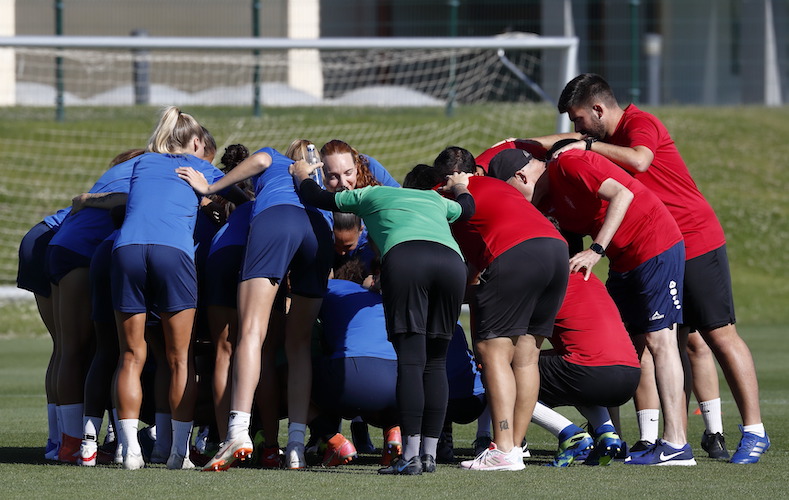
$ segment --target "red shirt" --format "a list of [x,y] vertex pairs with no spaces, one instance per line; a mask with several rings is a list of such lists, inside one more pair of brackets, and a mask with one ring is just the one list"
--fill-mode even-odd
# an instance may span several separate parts
[[451,225],[452,232],[469,264],[479,271],[484,270],[496,258],[509,249],[522,242],[533,238],[546,237],[564,240],[552,223],[541,213],[516,189],[505,182],[491,177],[472,176],[469,181],[468,188],[474,199],[476,211],[470,219],[456,222]]
[[607,141],[612,144],[625,147],[645,146],[653,152],[655,158],[646,172],[635,174],[635,177],[658,196],[666,206],[676,221],[684,237],[686,250],[686,259],[690,259],[718,248],[725,244],[724,232],[712,208],[698,189],[666,128],[655,116],[640,110],[636,106],[631,104],[626,109],[615,132]]
[[609,203],[597,196],[602,183],[609,178],[616,180],[630,190],[634,195],[621,224],[606,250],[611,269],[617,272],[626,272],[672,247],[682,240],[682,235],[671,215],[655,194],[619,167],[601,155],[590,151],[570,150],[560,155],[558,159],[549,163],[547,171],[549,178],[549,193],[539,207],[545,213],[557,218],[562,229],[584,235],[596,236],[603,224]]
[[639,360],[632,342],[621,320],[619,312],[603,284],[595,275],[591,275],[589,281],[584,281],[582,273],[571,273],[564,301],[556,317],[553,335],[550,339],[555,351],[570,363],[586,366],[606,366],[619,365],[639,367]]

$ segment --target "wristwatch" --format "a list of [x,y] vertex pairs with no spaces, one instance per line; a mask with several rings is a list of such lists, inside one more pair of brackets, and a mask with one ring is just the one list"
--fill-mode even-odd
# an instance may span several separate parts
[[585,150],[590,151],[593,143],[597,140],[591,137],[586,137],[584,140],[586,144]]
[[599,244],[595,242],[594,242],[590,245],[589,249],[601,256],[605,256],[605,249]]

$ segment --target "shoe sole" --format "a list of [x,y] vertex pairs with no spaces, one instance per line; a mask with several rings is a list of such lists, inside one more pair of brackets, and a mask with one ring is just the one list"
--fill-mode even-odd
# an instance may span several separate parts
[[252,456],[253,448],[243,447],[236,450],[228,460],[220,460],[214,463],[207,464],[202,470],[205,471],[225,471],[232,467],[237,462],[241,462],[245,461]]

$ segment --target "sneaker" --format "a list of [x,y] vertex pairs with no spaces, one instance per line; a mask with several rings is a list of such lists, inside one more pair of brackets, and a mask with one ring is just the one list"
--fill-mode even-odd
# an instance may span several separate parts
[[129,453],[123,455],[122,463],[123,469],[128,470],[136,470],[141,469],[145,466],[145,462],[142,453],[133,454]]
[[[107,465],[115,463],[114,460],[116,451],[118,447],[118,441],[111,441],[108,443],[106,443],[98,447],[97,456],[97,463],[101,465]],[[122,454],[121,456],[121,464],[122,462]]]
[[591,436],[586,432],[581,432],[572,436],[559,444],[558,450],[552,463],[547,465],[555,467],[567,467],[582,455],[587,455],[595,443]]
[[253,454],[253,444],[247,433],[241,436],[223,443],[215,456],[203,467],[202,471],[220,471],[227,470],[238,461],[245,461]]
[[393,459],[402,454],[402,440],[400,428],[399,426],[394,426],[385,430],[384,435],[384,447],[380,464],[385,467],[391,465]]
[[437,447],[435,460],[441,463],[454,463],[454,456],[453,435],[451,430],[448,431],[442,431],[439,437]]
[[429,454],[425,454],[420,457],[422,464],[422,468],[424,473],[434,473],[436,469],[436,458]]
[[195,439],[194,447],[197,452],[201,454],[205,454],[208,446],[208,439],[210,430],[209,426],[201,426],[198,430],[197,435]]
[[[162,450],[154,446],[150,453],[149,463],[156,464],[166,464],[170,457],[170,452]],[[145,459],[145,449],[143,446],[143,456]]]
[[490,447],[473,460],[461,462],[460,467],[467,470],[496,471],[516,471],[523,470],[525,467],[522,456],[522,448],[517,446],[513,447],[511,451],[507,453],[498,450],[495,443],[491,443]]
[[77,463],[82,466],[95,466],[97,462],[98,449],[98,445],[96,441],[83,439],[80,448],[79,457]]
[[296,441],[292,441],[287,444],[285,452],[285,469],[298,470],[306,468],[305,449],[305,444]]
[[630,455],[638,455],[642,454],[654,446],[655,443],[645,440],[639,440],[629,449]]
[[46,443],[44,456],[45,460],[56,461],[58,458],[59,447],[59,443],[52,442],[50,439],[47,439],[47,443]]
[[701,446],[703,450],[707,452],[709,457],[714,459],[729,460],[730,455],[726,448],[723,433],[709,433],[705,431],[702,436],[701,441]]
[[346,464],[352,461],[357,455],[357,450],[351,442],[341,434],[338,433],[328,440],[326,450],[323,457],[322,464],[325,467],[332,467]]
[[281,469],[284,465],[284,452],[277,446],[270,447],[265,447],[261,448],[257,455],[259,458],[258,463],[262,468],[269,469]]
[[122,465],[123,461],[123,453],[124,447],[120,441],[119,441],[115,449],[113,463],[114,463],[118,465]]
[[586,465],[593,465],[607,466],[619,453],[622,447],[622,442],[618,435],[614,432],[607,432],[596,437],[594,446],[584,461]]
[[521,446],[522,450],[522,457],[525,458],[530,458],[531,454],[528,448],[528,442],[524,439],[522,442]]
[[692,466],[696,464],[691,447],[686,443],[681,449],[676,449],[666,444],[663,440],[659,439],[653,446],[646,451],[636,456],[633,455],[624,463],[632,465],[644,465],[669,466],[673,465],[682,466]]
[[350,425],[353,444],[356,450],[360,453],[375,453],[376,449],[371,440],[367,423],[362,421],[352,421]]
[[741,426],[742,437],[730,461],[731,463],[740,464],[750,464],[757,463],[761,457],[770,447],[771,443],[769,438],[765,432],[765,437],[761,437],[753,433],[743,431]]
[[485,451],[490,448],[492,441],[491,437],[487,435],[481,435],[476,438],[472,445],[474,451],[474,455],[478,456]]
[[404,460],[402,456],[398,456],[393,459],[388,467],[385,467],[378,470],[378,474],[389,475],[421,475],[423,471],[423,466],[421,458],[419,456],[415,456],[408,460]]
[[194,463],[191,461],[189,456],[184,456],[177,453],[172,453],[168,458],[166,465],[167,469],[174,470],[183,469],[181,470],[194,469],[195,467]]
[[[137,436],[143,457],[146,462],[150,463],[165,464],[169,456],[169,449],[165,451],[160,450],[156,451],[156,439],[155,426],[148,426],[137,430]],[[155,453],[157,457],[153,457]]]
[[80,457],[80,450],[83,439],[70,436],[66,434],[62,434],[60,447],[58,451],[58,456],[57,458],[59,462],[77,464]]

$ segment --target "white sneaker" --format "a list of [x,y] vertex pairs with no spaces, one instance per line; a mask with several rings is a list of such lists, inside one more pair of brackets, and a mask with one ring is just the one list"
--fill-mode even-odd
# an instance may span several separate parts
[[490,447],[479,455],[473,460],[461,462],[460,467],[469,470],[494,471],[516,471],[523,470],[525,467],[522,456],[523,452],[522,448],[518,446],[513,447],[507,454],[497,449],[495,443],[491,443]]
[[304,443],[293,441],[287,444],[285,454],[285,468],[294,470],[297,469],[302,469],[306,468],[305,449]]
[[184,456],[177,453],[172,453],[169,457],[166,463],[167,469],[175,470],[180,469],[194,469],[195,465],[193,464],[188,456]]
[[123,455],[123,469],[128,470],[135,470],[143,468],[145,465],[145,463],[141,453],[131,454],[133,453],[128,453]]
[[78,459],[78,465],[85,466],[95,466],[96,464],[98,449],[98,445],[96,441],[88,440],[83,439],[80,448],[80,455]]
[[122,443],[119,441],[116,447],[113,463],[120,465],[124,464],[123,463],[123,452],[124,448]]

